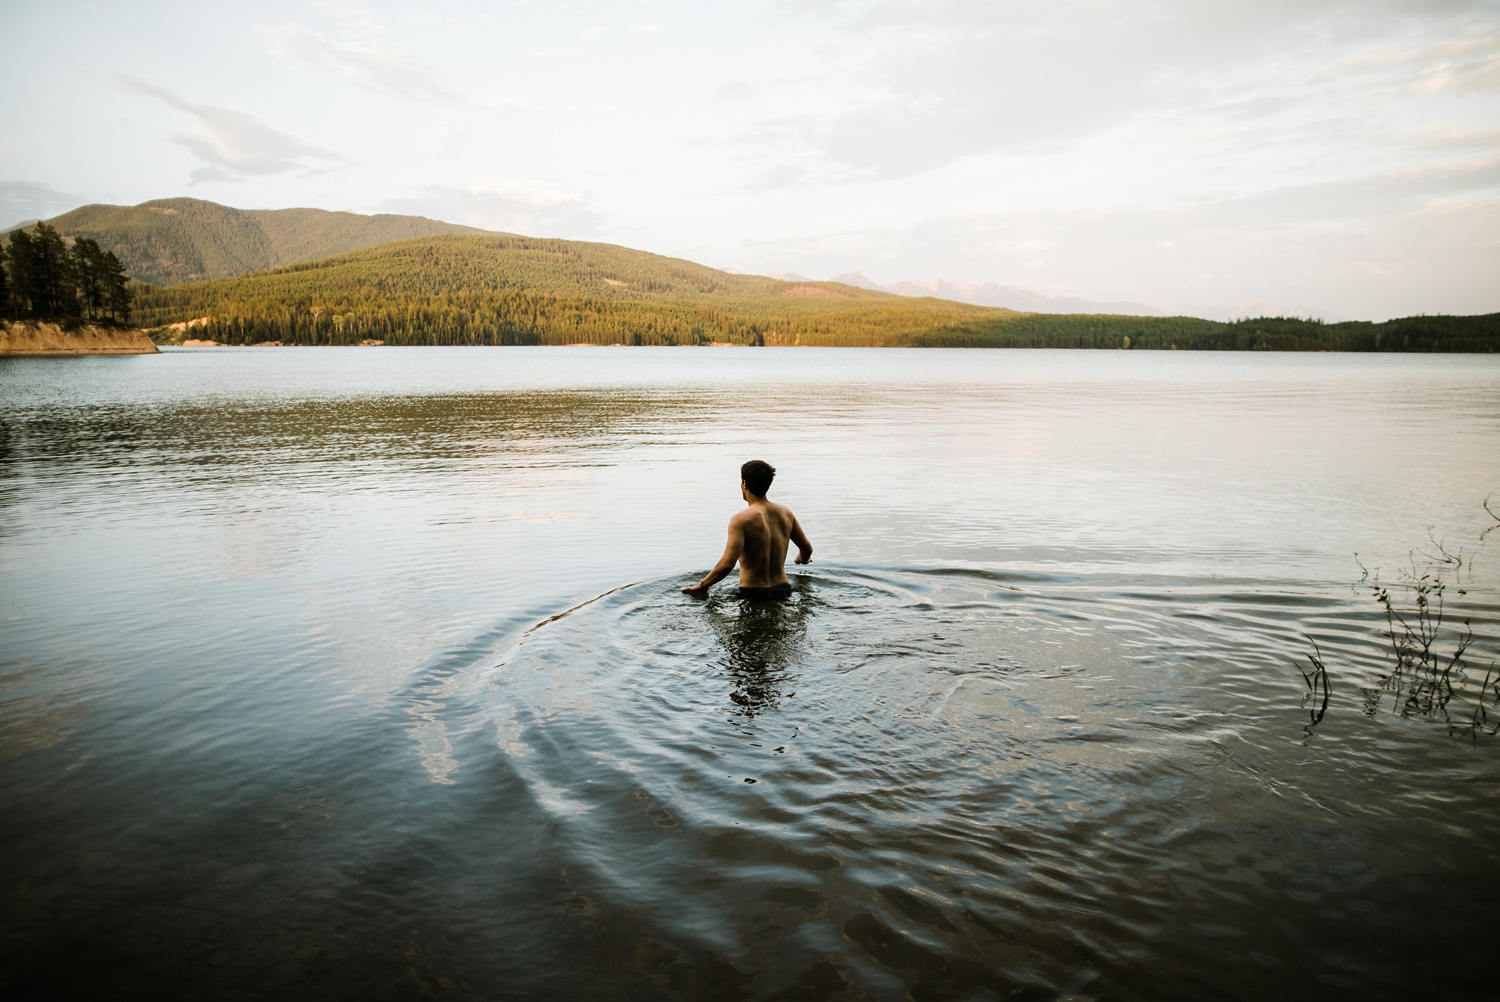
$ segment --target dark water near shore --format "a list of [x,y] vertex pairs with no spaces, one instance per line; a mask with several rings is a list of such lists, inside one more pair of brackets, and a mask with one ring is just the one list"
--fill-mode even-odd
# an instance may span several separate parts
[[[1494,358],[1073,352],[509,348],[505,349],[209,349],[152,357],[0,360],[0,990],[159,997],[468,998],[1485,998],[1500,991],[1487,946],[1500,892],[1500,740],[1475,725],[1485,668],[1500,658],[1500,534],[1479,504],[1500,483],[1500,365]],[[784,605],[680,595],[718,555],[742,460],[761,456],[782,471],[772,495],[796,509],[817,549]],[[1445,706],[1388,683],[1392,651],[1361,564],[1407,601],[1398,572],[1434,536],[1466,560],[1448,587],[1439,650],[1451,653],[1463,618],[1475,638]],[[1333,693],[1319,723],[1300,704],[1313,640],[1326,659]]]

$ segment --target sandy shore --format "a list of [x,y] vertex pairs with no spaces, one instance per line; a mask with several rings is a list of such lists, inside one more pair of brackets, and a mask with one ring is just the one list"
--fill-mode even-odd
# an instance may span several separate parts
[[156,353],[158,349],[141,329],[120,329],[86,323],[70,331],[54,323],[31,321],[0,321],[0,356],[94,355],[99,354],[139,354]]

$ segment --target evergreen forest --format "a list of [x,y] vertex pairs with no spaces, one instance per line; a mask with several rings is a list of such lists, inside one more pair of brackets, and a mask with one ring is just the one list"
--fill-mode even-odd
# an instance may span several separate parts
[[1470,317],[1424,316],[1387,321],[1326,324],[1298,319],[1264,318],[1227,323],[1194,318],[1025,313],[930,298],[911,298],[829,282],[785,282],[765,277],[731,274],[693,263],[606,244],[489,234],[436,236],[400,241],[250,275],[185,285],[139,288],[138,320],[164,341],[183,336],[166,325],[198,320],[190,336],[228,343],[357,344],[365,339],[412,345],[511,345],[518,344],[753,345],[1493,352],[1500,346],[1500,314]]
[[30,230],[12,230],[0,251],[0,309],[8,319],[104,322],[127,325],[131,320],[134,292],[118,257],[88,237],[75,238],[70,247],[56,229],[42,222]]

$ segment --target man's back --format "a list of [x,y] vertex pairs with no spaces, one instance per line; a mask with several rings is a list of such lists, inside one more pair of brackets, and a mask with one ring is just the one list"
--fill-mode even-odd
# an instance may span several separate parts
[[739,580],[741,587],[761,588],[787,583],[784,563],[792,531],[797,525],[795,517],[787,507],[769,501],[751,502],[749,507],[733,516],[731,523],[738,522],[744,538],[743,548],[739,560]]

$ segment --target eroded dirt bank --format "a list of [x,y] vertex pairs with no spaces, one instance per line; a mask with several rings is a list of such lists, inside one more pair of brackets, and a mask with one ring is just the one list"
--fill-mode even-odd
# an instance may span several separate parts
[[142,330],[112,327],[85,323],[69,331],[57,323],[30,321],[0,321],[0,356],[41,355],[131,354],[157,353],[158,349]]

